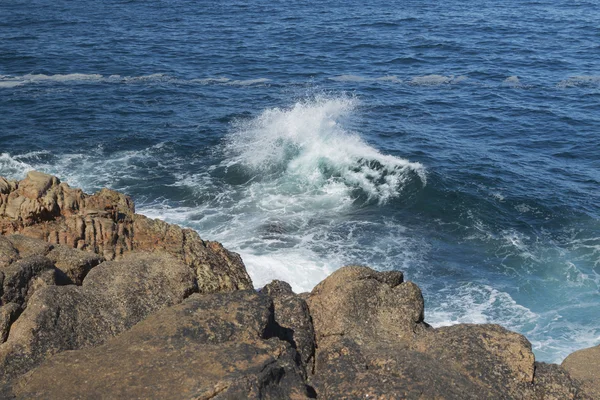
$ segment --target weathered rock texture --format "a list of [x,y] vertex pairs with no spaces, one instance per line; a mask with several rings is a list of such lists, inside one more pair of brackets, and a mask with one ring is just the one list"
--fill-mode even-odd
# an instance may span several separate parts
[[[107,260],[117,259],[132,251],[162,251],[176,256],[193,269],[198,277],[200,292],[246,289],[252,288],[252,283],[239,256],[227,250],[217,242],[203,241],[195,231],[182,228],[136,214],[132,200],[121,193],[104,189],[93,195],[84,194],[81,189],[73,189],[55,177],[32,170],[23,181],[16,182],[0,178],[0,235],[17,233],[53,244],[58,244],[95,253]],[[83,267],[69,276],[77,281],[86,273]]]
[[35,291],[19,318],[11,324],[7,341],[0,345],[0,369],[3,373],[0,380],[6,380],[28,371],[49,356],[63,351],[98,345],[107,339],[127,330],[153,312],[161,308],[179,303],[198,289],[193,271],[171,255],[133,253],[119,261],[105,262],[92,270],[85,279],[82,286],[71,285],[63,286],[48,286]]
[[[308,301],[317,340],[316,362],[312,382],[320,398],[335,399],[351,398],[468,399],[499,399],[586,398],[573,381],[556,379],[556,375],[541,374],[542,380],[536,380],[534,359],[530,343],[522,336],[495,325],[459,325],[436,329],[429,327],[423,320],[424,311],[422,295],[418,287],[410,282],[404,282],[401,273],[379,273],[365,267],[346,267],[337,271],[314,288]],[[562,384],[561,388],[544,388],[546,382]],[[559,393],[560,397],[551,397],[551,393]]]
[[277,338],[280,328],[274,321],[272,303],[268,297],[259,295],[253,291],[240,291],[230,294],[194,295],[181,304],[154,314],[127,332],[99,347],[85,350],[64,352],[50,359],[38,368],[14,383],[12,390],[4,395],[20,398],[39,398],[62,399],[68,398],[221,399],[263,398],[268,399],[306,399],[311,393],[295,360],[296,354],[290,344]]
[[598,346],[580,350],[575,352],[570,355],[563,361],[562,366],[570,375],[573,378],[580,382],[583,388],[589,396],[595,399],[600,399],[600,346]]

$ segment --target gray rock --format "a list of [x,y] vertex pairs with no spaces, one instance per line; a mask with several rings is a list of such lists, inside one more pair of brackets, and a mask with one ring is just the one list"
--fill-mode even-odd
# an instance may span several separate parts
[[14,322],[22,310],[18,304],[14,303],[9,303],[0,307],[0,344],[5,342],[8,336],[11,324]]

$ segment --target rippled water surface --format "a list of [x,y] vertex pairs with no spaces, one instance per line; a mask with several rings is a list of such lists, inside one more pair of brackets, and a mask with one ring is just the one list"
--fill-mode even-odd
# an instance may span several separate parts
[[56,174],[69,184],[93,191],[106,186],[131,194],[141,213],[190,227],[242,254],[257,288],[274,278],[288,280],[297,291],[308,290],[334,270],[347,263],[366,264],[381,270],[398,269],[422,287],[426,301],[426,320],[436,326],[460,322],[497,322],[527,335],[539,360],[558,362],[575,349],[600,344],[600,9],[596,1],[463,1],[309,2],[253,1],[89,1],[16,1],[0,3],[0,175],[21,179],[31,168]]

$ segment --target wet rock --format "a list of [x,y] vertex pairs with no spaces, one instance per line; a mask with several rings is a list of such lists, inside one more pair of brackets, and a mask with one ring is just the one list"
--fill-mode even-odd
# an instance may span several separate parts
[[580,383],[584,393],[594,399],[600,399],[600,346],[588,348],[577,351],[569,355],[561,364],[564,369],[576,380]]
[[37,398],[56,399],[75,398],[218,399],[297,399],[308,398],[310,392],[295,361],[295,351],[288,343],[270,335],[278,329],[274,325],[271,300],[250,290],[224,294],[194,295],[179,305],[159,311],[120,336],[96,348],[65,352],[49,359],[38,368],[13,383],[10,394],[18,398]]
[[292,291],[291,286],[285,282],[275,280],[262,288],[261,293],[268,295],[273,300],[274,306],[274,314],[275,320],[282,329],[283,338],[290,343],[295,348],[299,355],[303,368],[310,373],[313,369],[315,348],[316,347],[314,330],[311,318],[306,301]]
[[22,315],[12,324],[7,341],[0,346],[0,369],[4,372],[0,380],[6,380],[28,371],[49,356],[67,350],[98,345],[107,339],[123,332],[153,312],[170,305],[177,304],[197,290],[196,280],[191,270],[173,256],[162,254],[132,253],[121,261],[106,262],[93,269],[86,277],[81,287],[73,285],[61,286],[51,286],[35,291]]

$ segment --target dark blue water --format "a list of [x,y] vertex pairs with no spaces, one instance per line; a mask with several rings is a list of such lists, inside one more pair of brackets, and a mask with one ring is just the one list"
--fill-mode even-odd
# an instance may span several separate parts
[[539,360],[559,361],[575,349],[600,344],[600,8],[596,1],[440,1],[369,2],[193,1],[103,1],[93,2],[18,0],[0,3],[0,175],[21,179],[32,168],[56,174],[69,184],[93,191],[106,186],[126,192],[136,200],[139,212],[197,229],[204,238],[215,239],[241,253],[257,287],[275,278],[287,280],[299,291],[307,290],[341,265],[360,262],[382,270],[401,269],[422,287],[426,301],[426,320],[437,326],[460,322],[497,322],[527,335]]

